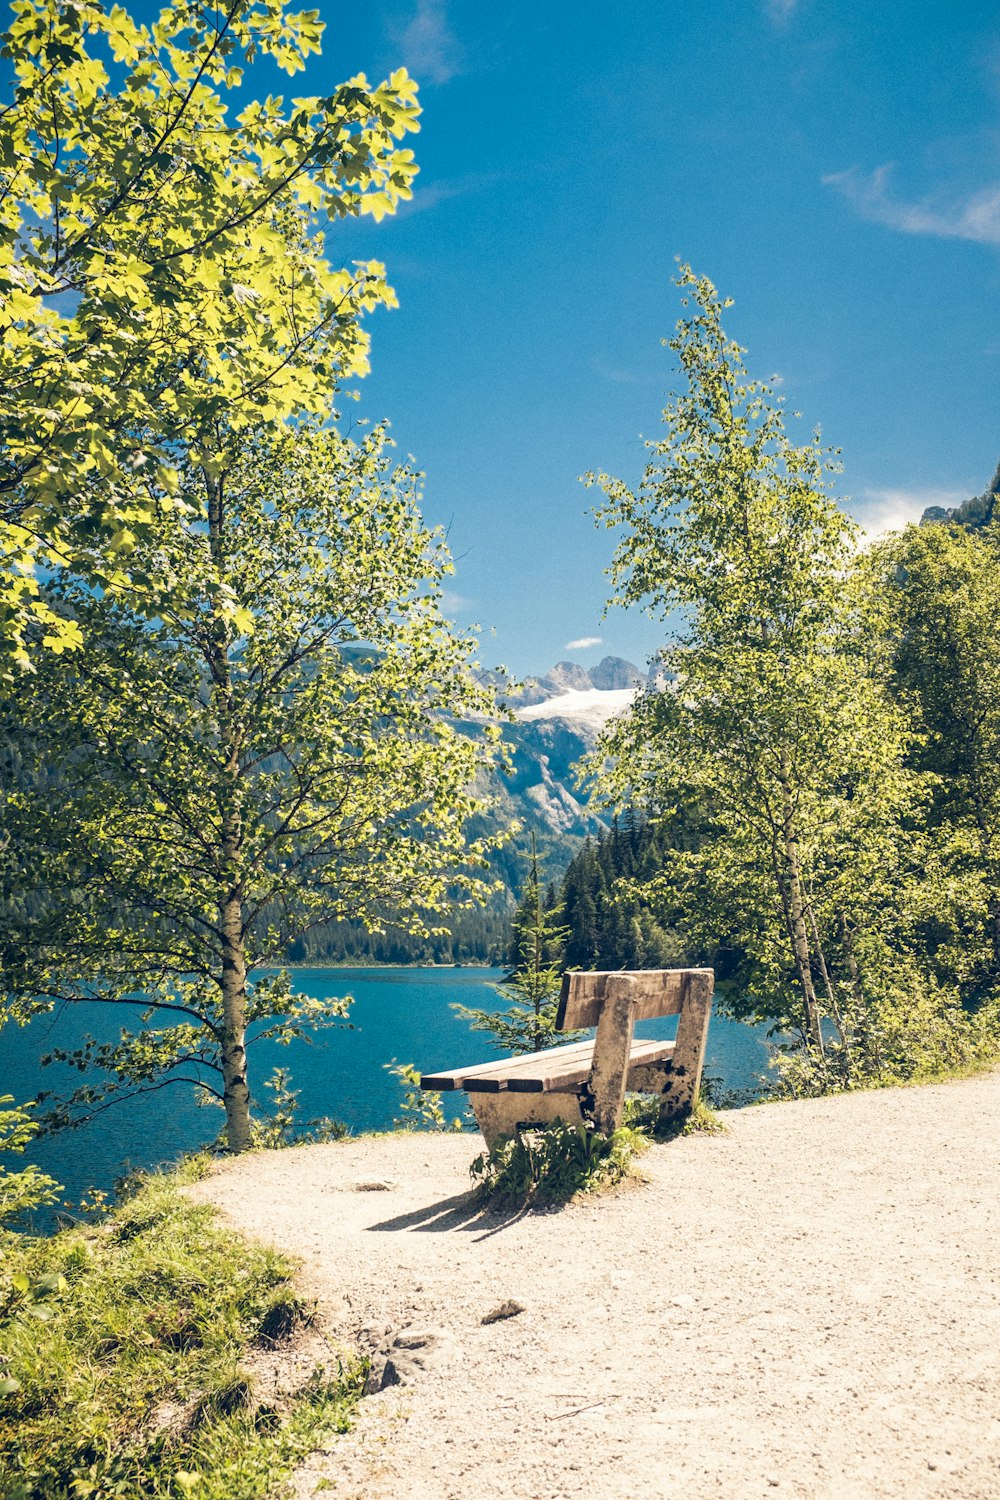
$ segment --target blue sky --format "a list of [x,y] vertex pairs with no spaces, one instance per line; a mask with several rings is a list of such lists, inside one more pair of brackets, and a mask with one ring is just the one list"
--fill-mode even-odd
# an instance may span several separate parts
[[457,568],[451,605],[458,621],[484,627],[482,658],[527,673],[568,655],[589,664],[608,651],[642,661],[659,642],[661,629],[638,614],[616,611],[601,621],[612,536],[595,528],[578,475],[593,467],[637,480],[674,368],[662,344],[680,312],[670,277],[680,256],[736,300],[728,321],[756,375],[779,377],[789,405],[844,453],[840,491],[872,530],[983,490],[1000,455],[1000,12],[994,0],[711,0],[700,5],[669,0],[477,3],[473,0],[402,0],[364,5],[320,0],[327,29],[322,57],[291,92],[320,92],[360,70],[379,78],[403,62],[421,82],[423,130],[413,141],[421,167],[414,201],[393,220],[338,227],[329,239],[334,259],[384,259],[402,306],[373,320],[373,372],[362,388],[362,411],[391,418],[398,443],[426,473],[425,514],[448,528]]
[[[373,372],[362,393],[365,412],[391,417],[398,442],[426,472],[426,515],[451,527],[456,617],[487,629],[482,656],[528,672],[568,653],[587,663],[607,651],[641,660],[660,639],[653,622],[617,611],[601,622],[611,538],[592,523],[578,475],[592,466],[637,479],[644,461],[640,434],[654,431],[673,359],[660,343],[679,315],[671,277],[675,255],[687,259],[736,301],[728,323],[758,375],[780,374],[789,403],[843,451],[842,491],[864,522],[875,527],[983,490],[1000,454],[1000,12],[994,3],[946,0],[748,0],[539,3],[430,0],[362,7],[326,0],[322,72],[383,74],[403,61],[421,82],[425,114],[415,146],[422,170],[413,206],[383,225],[336,231],[333,254],[384,258],[402,306],[374,320]],[[588,651],[567,642],[601,636]]]

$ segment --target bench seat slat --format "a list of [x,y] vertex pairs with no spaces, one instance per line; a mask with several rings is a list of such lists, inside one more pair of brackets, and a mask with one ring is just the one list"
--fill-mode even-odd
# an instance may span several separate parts
[[[589,1072],[593,1051],[593,1040],[586,1041],[530,1053],[507,1059],[500,1072],[483,1077],[472,1076],[467,1078],[465,1087],[470,1092],[499,1092],[512,1089],[519,1078],[531,1079],[536,1076],[542,1067],[559,1068],[570,1066],[583,1066]],[[538,1091],[532,1084],[527,1091]]]
[[[528,1093],[572,1091],[586,1083],[591,1071],[593,1048],[592,1042],[585,1058],[576,1060],[568,1059],[560,1063],[549,1061],[551,1054],[537,1054],[537,1067],[529,1074],[522,1074],[512,1077],[507,1084],[510,1091]],[[645,1066],[671,1058],[675,1042],[633,1041],[629,1055],[629,1069]]]
[[[421,1076],[420,1086],[425,1089],[443,1091],[459,1089],[477,1093],[498,1093],[507,1091],[529,1093],[569,1091],[585,1083],[591,1071],[594,1043],[589,1040],[501,1061]],[[638,1040],[633,1042],[629,1058],[630,1068],[644,1066],[669,1059],[674,1049],[674,1042]]]
[[[463,1067],[421,1076],[420,1088],[438,1091],[465,1089],[468,1080],[487,1082],[499,1078],[504,1078],[519,1066],[529,1067],[540,1054],[528,1054],[518,1058],[506,1058],[493,1063],[475,1064]],[[587,1040],[548,1050],[550,1055],[567,1056],[592,1052],[593,1043]],[[500,1091],[500,1085],[479,1091]]]

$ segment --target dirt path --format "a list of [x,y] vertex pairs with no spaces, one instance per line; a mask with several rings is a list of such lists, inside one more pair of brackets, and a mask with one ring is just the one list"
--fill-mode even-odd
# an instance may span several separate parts
[[[474,1214],[465,1198],[473,1138],[400,1135],[256,1156],[226,1164],[195,1190],[222,1207],[238,1225],[300,1255],[334,1325],[349,1339],[408,1328],[437,1338],[408,1381],[367,1399],[357,1431],[314,1459],[300,1478],[300,1496],[332,1491],[337,1500],[528,1497],[532,1500],[774,1496],[998,1500],[1000,1492],[1000,1073],[954,1084],[761,1107],[731,1114],[728,1135],[685,1139],[653,1149],[642,1161],[648,1184],[563,1210],[500,1222]],[[483,1326],[481,1319],[506,1298],[524,1304],[520,1315]]]

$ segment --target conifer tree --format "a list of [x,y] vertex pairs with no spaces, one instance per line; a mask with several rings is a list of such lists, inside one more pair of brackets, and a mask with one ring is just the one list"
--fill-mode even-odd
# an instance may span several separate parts
[[508,978],[495,988],[509,1004],[503,1011],[485,1011],[456,1004],[451,1007],[477,1031],[484,1031],[492,1035],[494,1045],[502,1051],[517,1054],[537,1052],[555,1044],[572,1040],[574,1035],[555,1031],[567,929],[559,924],[560,909],[546,906],[540,881],[536,845],[532,837],[528,877],[513,923],[514,966]]

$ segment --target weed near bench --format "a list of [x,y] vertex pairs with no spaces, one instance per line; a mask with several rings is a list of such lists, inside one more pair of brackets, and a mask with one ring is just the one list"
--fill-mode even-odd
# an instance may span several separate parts
[[543,1129],[523,1131],[513,1137],[501,1137],[491,1149],[473,1160],[470,1170],[481,1200],[498,1206],[563,1204],[576,1195],[606,1188],[624,1180],[630,1173],[635,1158],[650,1145],[647,1137],[641,1132],[625,1125],[606,1137],[591,1128],[557,1122]]

